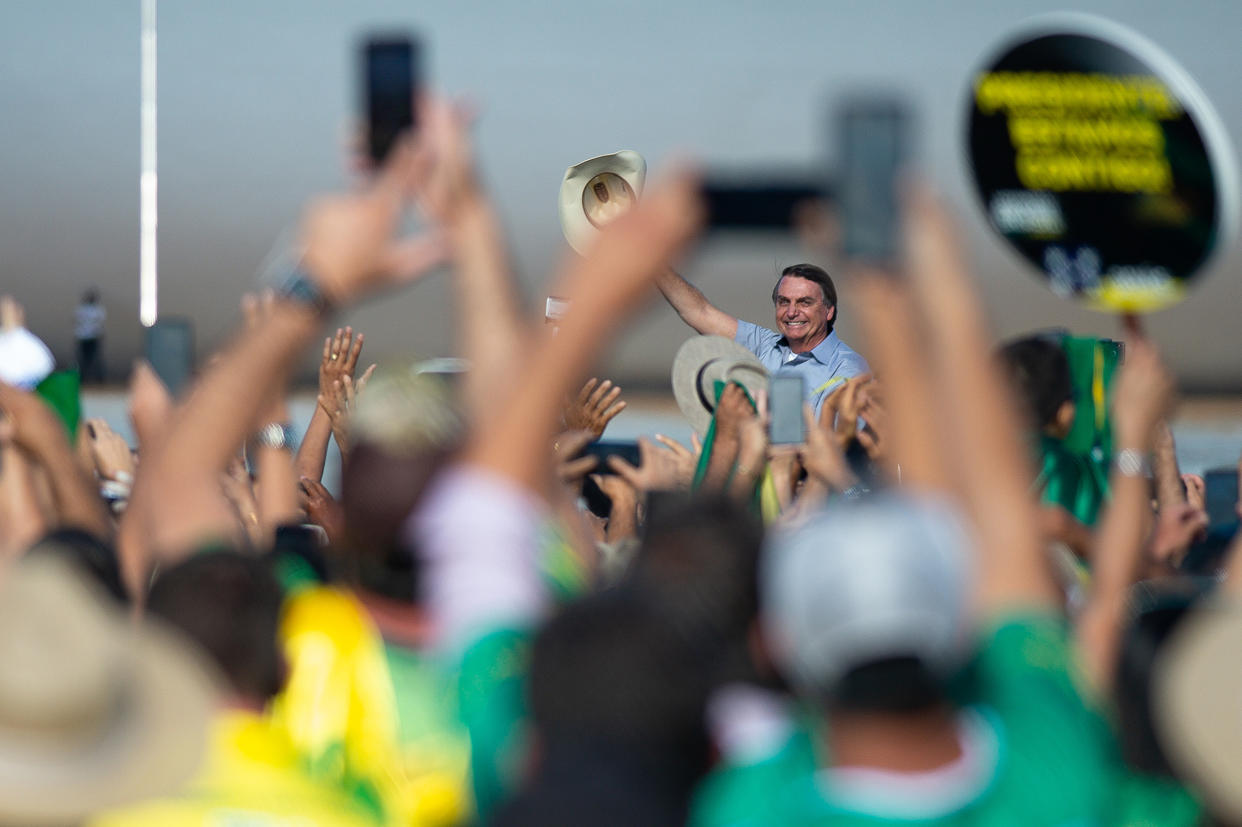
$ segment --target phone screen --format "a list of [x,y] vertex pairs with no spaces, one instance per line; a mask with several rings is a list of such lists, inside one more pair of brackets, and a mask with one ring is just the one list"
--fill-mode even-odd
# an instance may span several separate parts
[[411,37],[370,38],[365,44],[363,76],[368,130],[368,151],[373,164],[381,165],[398,137],[404,132],[416,127],[414,104],[416,85],[417,42]]
[[805,441],[805,425],[802,409],[805,394],[803,378],[797,375],[777,375],[771,377],[769,387],[770,441],[774,444],[799,444]]
[[908,116],[905,107],[897,100],[880,98],[849,102],[839,110],[838,121],[841,161],[838,176],[838,200],[842,225],[842,247],[847,258],[880,263],[891,263],[897,258],[900,213],[896,185],[899,170],[905,160]]

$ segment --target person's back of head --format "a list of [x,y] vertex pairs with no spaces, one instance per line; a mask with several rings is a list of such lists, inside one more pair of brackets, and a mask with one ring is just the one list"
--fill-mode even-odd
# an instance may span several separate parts
[[498,825],[600,823],[600,813],[607,814],[607,823],[683,824],[693,783],[707,770],[708,744],[703,719],[709,681],[679,635],[671,634],[660,612],[632,589],[621,588],[589,596],[566,607],[541,630],[535,641],[529,681],[530,706],[538,740],[536,769],[525,789],[502,811]]
[[412,375],[407,371],[380,372],[371,380],[350,421],[352,447],[342,470],[342,505],[345,523],[345,546],[335,561],[342,576],[352,586],[402,603],[417,604],[421,588],[417,549],[411,548],[406,523],[430,482],[456,450],[464,428],[462,416],[451,399],[450,389],[437,377],[425,374]]
[[938,707],[945,702],[947,681],[968,656],[970,643],[969,598],[972,580],[966,536],[946,503],[883,493],[860,503],[830,507],[798,527],[777,533],[766,546],[762,569],[762,619],[771,657],[799,692],[833,714],[874,713],[909,714]]
[[1022,406],[1033,431],[1048,431],[1063,436],[1072,424],[1074,415],[1074,393],[1068,358],[1063,348],[1058,342],[1039,336],[1029,336],[1012,341],[999,348],[998,357]]
[[624,581],[645,593],[668,619],[669,629],[684,637],[685,641],[719,667],[719,680],[752,676],[747,666],[746,639],[758,613],[758,563],[763,534],[760,521],[727,497],[666,494],[651,497],[644,538]]
[[280,691],[284,678],[284,667],[278,644],[278,631],[283,593],[267,561],[231,552],[211,552],[195,556],[161,573],[154,582],[147,600],[147,611],[179,631],[200,646],[216,664],[240,700],[261,705]]

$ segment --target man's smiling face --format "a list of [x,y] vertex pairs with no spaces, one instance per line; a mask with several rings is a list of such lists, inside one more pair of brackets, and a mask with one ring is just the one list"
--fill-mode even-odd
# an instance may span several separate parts
[[835,316],[835,307],[828,305],[825,301],[823,289],[820,285],[810,280],[791,275],[783,277],[778,284],[775,295],[775,317],[778,330],[786,339],[794,352],[802,353],[811,350],[827,338],[831,321]]

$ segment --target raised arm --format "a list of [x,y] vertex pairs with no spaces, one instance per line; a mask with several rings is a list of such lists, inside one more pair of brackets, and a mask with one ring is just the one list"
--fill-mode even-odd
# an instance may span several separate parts
[[738,320],[711,304],[703,293],[670,268],[665,267],[657,278],[656,285],[665,298],[676,311],[683,321],[700,334],[722,336],[732,339],[737,334]]
[[979,552],[979,595],[984,610],[1005,611],[1026,607],[1049,607],[1058,604],[1060,597],[1040,544],[1037,510],[1028,491],[1030,475],[1020,437],[1015,403],[1008,397],[1005,382],[990,355],[991,343],[982,308],[969,277],[964,252],[951,221],[933,197],[921,190],[912,196],[907,247],[910,282],[937,378],[939,407],[947,445],[952,446],[954,476],[975,531]]
[[1161,421],[1167,413],[1174,397],[1174,384],[1152,343],[1133,335],[1126,342],[1126,360],[1115,386],[1113,404],[1114,462],[1109,484],[1111,501],[1103,517],[1092,554],[1093,574],[1090,599],[1080,618],[1078,632],[1088,676],[1098,688],[1110,684],[1124,619],[1128,589],[1138,574],[1143,557],[1144,542],[1150,523],[1150,488],[1144,467],[1148,454],[1155,446]]
[[424,210],[444,226],[454,261],[453,284],[459,353],[470,365],[462,381],[462,398],[468,417],[473,420],[494,404],[497,388],[510,379],[530,329],[522,314],[517,287],[510,270],[503,230],[477,175],[464,112],[447,101],[429,103],[425,108],[426,130],[435,155],[435,169],[421,200]]
[[[203,376],[183,406],[175,414],[167,435],[154,456],[144,460],[131,505],[140,506],[147,534],[157,552],[177,554],[219,532],[228,511],[219,491],[218,476],[257,418],[266,398],[253,390],[283,383],[297,356],[317,334],[321,320],[308,303],[287,298],[276,300],[264,327],[244,331]],[[400,144],[375,182],[364,192],[324,199],[310,206],[303,224],[304,250],[302,268],[319,291],[334,305],[343,306],[376,289],[414,279],[419,273],[407,266],[417,251],[419,241],[397,241],[393,238],[423,150],[407,141]]]
[[466,460],[541,494],[549,477],[547,443],[555,430],[563,397],[573,390],[613,333],[645,297],[656,274],[666,270],[668,261],[686,244],[697,228],[701,209],[688,178],[677,178],[656,189],[636,208],[607,228],[589,256],[574,264],[556,293],[569,297],[572,303],[556,337],[543,338],[536,346],[519,382],[504,402],[492,404],[492,416],[475,433],[467,447]]

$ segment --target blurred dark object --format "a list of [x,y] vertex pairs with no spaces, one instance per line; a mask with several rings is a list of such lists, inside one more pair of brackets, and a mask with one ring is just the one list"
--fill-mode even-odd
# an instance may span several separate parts
[[703,721],[708,689],[707,679],[692,657],[688,642],[670,630],[661,610],[632,589],[618,589],[596,594],[568,606],[545,626],[534,643],[530,680],[531,711],[541,746],[532,778],[492,821],[497,825],[684,825],[691,792],[708,767],[708,740]]
[[366,112],[368,154],[373,164],[378,167],[383,164],[392,147],[401,135],[417,126],[414,104],[418,90],[418,67],[421,45],[412,35],[404,34],[370,37],[363,46],[362,69],[363,93]]
[[1238,498],[1238,469],[1232,466],[1222,466],[1204,472],[1203,477],[1205,484],[1205,506],[1208,513],[1209,525],[1213,527],[1231,524],[1237,525],[1238,519],[1237,510]]
[[798,178],[788,175],[765,175],[757,173],[741,177],[709,176],[704,182],[702,191],[707,210],[709,230],[788,230],[793,223],[799,206],[809,201],[821,200],[826,196],[823,187],[815,183],[813,177]]
[[839,190],[837,197],[838,211],[842,224],[842,251],[847,259],[883,264],[896,262],[899,251],[899,211],[897,185],[898,176],[908,157],[910,136],[908,106],[898,98],[883,93],[844,101],[835,113],[838,147],[837,181]]
[[182,632],[208,654],[237,694],[247,702],[263,704],[279,692],[284,683],[285,669],[278,641],[278,629],[284,595],[268,560],[229,551],[216,551],[199,554],[157,574],[147,600],[147,612]]
[[[583,456],[596,456],[600,460],[592,473],[610,475],[615,473],[607,462],[607,457],[615,455],[620,457],[634,467],[641,466],[639,449],[636,441],[606,440],[588,444],[581,454]],[[591,513],[602,518],[607,518],[611,511],[611,500],[591,478],[590,473],[582,479],[581,495]]]
[[173,397],[177,397],[192,379],[195,351],[193,322],[187,317],[164,317],[145,329],[145,358]]
[[1131,619],[1123,634],[1115,683],[1119,738],[1124,760],[1133,768],[1142,772],[1168,777],[1176,777],[1156,732],[1154,721],[1152,678],[1164,644],[1196,605],[1216,586],[1216,580],[1206,577],[1176,577],[1138,583],[1130,590]]
[[1179,567],[1181,574],[1211,576],[1218,572],[1225,561],[1225,557],[1239,528],[1239,521],[1236,511],[1238,496],[1238,484],[1237,469],[1233,467],[1221,467],[1206,471],[1203,475],[1205,483],[1205,506],[1208,513],[1209,522],[1205,536],[1190,547]]
[[63,528],[48,533],[28,550],[27,555],[46,555],[59,558],[68,562],[79,572],[86,575],[119,603],[126,604],[129,599],[121,580],[117,555],[112,545],[83,530],[74,528]]

